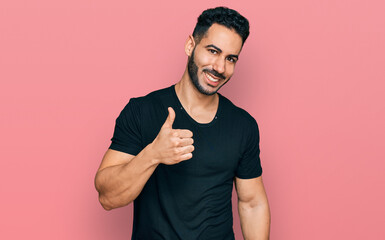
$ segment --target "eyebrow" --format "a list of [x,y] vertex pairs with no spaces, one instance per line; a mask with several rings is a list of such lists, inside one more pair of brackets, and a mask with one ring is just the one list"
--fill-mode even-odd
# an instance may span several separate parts
[[[218,52],[222,53],[222,50],[218,47],[212,44],[208,44],[210,45],[206,45],[205,48],[213,48],[217,50]],[[239,59],[238,55],[231,54],[227,56],[232,57],[238,59]]]

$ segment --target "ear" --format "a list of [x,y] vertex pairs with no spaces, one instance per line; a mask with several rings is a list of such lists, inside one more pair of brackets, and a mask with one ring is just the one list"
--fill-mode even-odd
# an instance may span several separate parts
[[189,35],[186,41],[185,46],[185,52],[188,57],[190,57],[195,46],[195,41],[192,35]]

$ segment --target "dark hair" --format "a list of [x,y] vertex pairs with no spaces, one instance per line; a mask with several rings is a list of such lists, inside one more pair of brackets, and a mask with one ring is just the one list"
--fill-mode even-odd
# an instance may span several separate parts
[[202,37],[206,34],[209,28],[215,23],[222,25],[230,29],[234,30],[241,36],[242,40],[242,46],[249,35],[249,23],[247,19],[234,10],[226,7],[217,7],[215,8],[208,9],[202,12],[202,13],[198,18],[198,20],[193,32],[193,36],[197,44],[201,41]]

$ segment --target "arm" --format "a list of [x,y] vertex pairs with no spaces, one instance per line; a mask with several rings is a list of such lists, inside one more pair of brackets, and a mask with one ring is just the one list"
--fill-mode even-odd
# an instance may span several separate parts
[[245,240],[268,240],[270,232],[270,211],[268,201],[261,176],[256,178],[250,179],[245,179],[235,178],[235,185],[238,196],[238,208],[240,219],[242,231]]
[[172,129],[172,125],[175,118],[175,112],[169,107],[169,115],[162,127],[159,133],[153,142],[148,145],[136,156],[110,149],[108,149],[96,174],[95,179],[95,186],[99,194],[99,200],[105,210],[109,210],[127,205],[133,201],[140,193],[150,177],[160,163],[167,164],[175,164],[188,159],[192,158],[192,152],[194,149],[192,136],[192,132],[188,130]]
[[95,186],[99,194],[99,200],[104,209],[109,210],[127,205],[137,197],[156,168],[158,163],[152,156],[151,145],[149,145],[136,156],[110,149],[109,148],[104,156],[101,164],[95,177]]

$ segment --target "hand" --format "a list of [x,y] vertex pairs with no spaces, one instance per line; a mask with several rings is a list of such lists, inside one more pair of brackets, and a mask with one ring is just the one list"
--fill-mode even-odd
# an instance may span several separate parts
[[182,161],[192,158],[192,151],[194,151],[193,140],[192,138],[193,134],[190,130],[182,129],[172,129],[172,125],[175,119],[175,113],[173,108],[169,107],[168,110],[169,114],[165,122],[161,128],[157,136],[152,143],[152,147],[154,154],[154,158],[158,160],[160,164],[161,163],[169,165],[176,164]]

